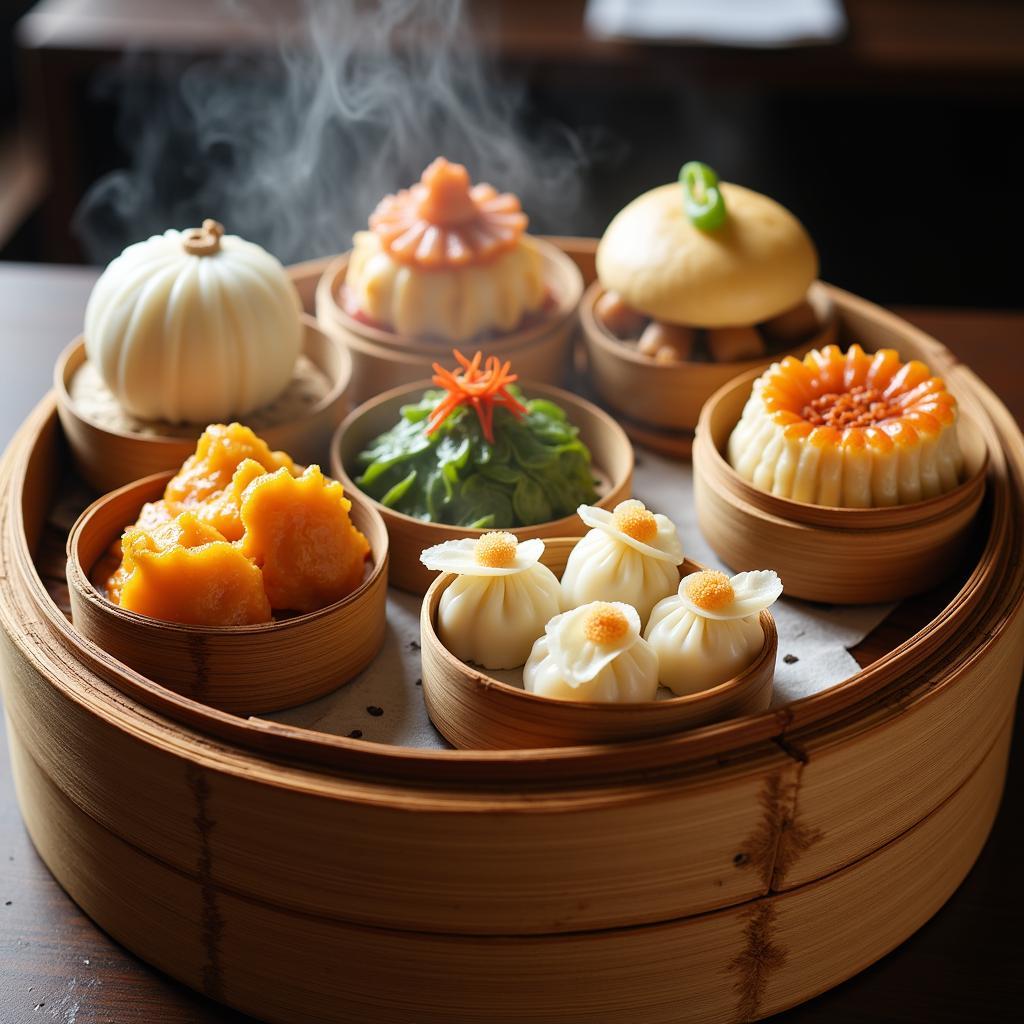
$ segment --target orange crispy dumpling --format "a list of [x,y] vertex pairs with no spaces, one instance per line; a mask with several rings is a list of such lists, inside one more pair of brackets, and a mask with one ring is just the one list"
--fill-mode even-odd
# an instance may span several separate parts
[[227,542],[221,534],[188,511],[152,529],[133,527],[127,530],[122,542],[123,560],[121,567],[107,580],[107,596],[123,608],[154,618],[180,623],[210,626],[237,626],[271,621],[271,607],[264,589],[261,571],[237,546]]
[[834,344],[807,354],[802,361],[790,356],[771,366],[757,381],[728,443],[728,462],[744,478],[763,491],[802,502],[835,507],[874,507],[913,503],[953,489],[963,475],[963,459],[957,436],[957,403],[940,379],[918,360],[903,363],[893,349],[883,349],[871,355],[855,344],[844,353]]
[[179,510],[198,505],[229,486],[238,467],[244,460],[253,460],[270,473],[284,467],[290,472],[295,472],[294,463],[286,453],[273,450],[248,427],[235,422],[230,424],[210,424],[199,438],[195,453],[188,458],[174,478],[168,483],[164,497],[170,506]]
[[[254,459],[246,458],[237,467],[228,485],[222,490],[214,492],[204,501],[192,507],[200,521],[214,528],[230,541],[237,541],[242,538],[244,530],[241,515],[242,498],[245,490],[252,481],[267,473],[267,469]],[[282,467],[287,471],[289,467]]]
[[241,516],[245,531],[240,548],[262,568],[264,585],[272,607],[300,612],[312,611],[347,596],[361,584],[370,547],[364,535],[352,524],[349,515],[351,504],[344,496],[342,484],[324,477],[318,466],[312,465],[297,479],[286,468],[258,477],[246,487],[242,500]]

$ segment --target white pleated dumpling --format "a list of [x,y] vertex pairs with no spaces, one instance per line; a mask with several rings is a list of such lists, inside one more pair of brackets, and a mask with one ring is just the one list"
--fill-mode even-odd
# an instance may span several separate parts
[[645,634],[659,661],[659,681],[678,695],[693,693],[713,687],[732,678],[750,665],[764,646],[764,634],[759,619],[760,612],[773,604],[782,593],[782,583],[774,571],[742,572],[730,578],[718,571],[701,571],[686,576],[679,584],[677,593],[660,601],[652,611]]
[[566,607],[573,607],[594,601],[620,601],[635,608],[644,624],[656,602],[676,591],[679,580],[677,566],[685,559],[675,525],[664,515],[651,513],[640,500],[631,499],[621,502],[612,513],[598,507],[580,506],[577,513],[591,529],[571,552],[561,581]]
[[533,539],[519,543],[513,534],[498,531],[484,534],[480,537],[448,541],[422,551],[421,560],[428,569],[459,574],[443,593],[438,606],[437,629],[442,643],[457,657],[489,669],[517,668],[524,664],[536,639],[543,633],[545,624],[563,609],[559,579],[539,560],[544,550],[543,540]]
[[523,670],[523,682],[527,691],[546,697],[580,702],[642,702],[654,700],[658,687],[658,660],[649,644],[640,636],[640,618],[633,607],[623,603],[593,602],[557,616],[547,624],[544,635],[537,640]]

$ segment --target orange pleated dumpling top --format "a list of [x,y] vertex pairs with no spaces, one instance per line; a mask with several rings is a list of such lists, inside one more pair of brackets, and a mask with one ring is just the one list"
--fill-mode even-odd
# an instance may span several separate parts
[[870,354],[854,343],[845,353],[834,345],[810,352],[801,360],[789,356],[773,365],[754,383],[750,397],[728,443],[728,461],[740,475],[761,490],[792,500],[832,507],[877,507],[913,503],[956,488],[963,476],[963,458],[957,436],[957,402],[942,382],[919,360],[903,363],[894,349],[883,349]]
[[136,524],[127,529],[121,543],[121,565],[103,584],[109,599],[125,608],[168,621],[213,626],[249,624],[269,621],[272,612],[309,612],[346,597],[361,584],[370,550],[365,536],[350,522],[350,504],[338,482],[325,478],[317,466],[309,466],[302,475],[287,454],[273,451],[248,428],[239,424],[209,426],[179,473],[168,484],[162,499],[145,505]]
[[516,196],[482,183],[472,185],[467,169],[440,156],[425,170],[418,184],[382,199],[369,219],[370,230],[356,233],[346,275],[343,302],[350,315],[405,336],[438,338],[461,343],[479,335],[512,331],[543,306],[546,295],[540,253],[525,230],[528,220]]

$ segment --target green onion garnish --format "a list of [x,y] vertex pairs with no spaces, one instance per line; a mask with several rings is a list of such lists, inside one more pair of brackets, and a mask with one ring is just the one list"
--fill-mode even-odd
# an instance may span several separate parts
[[683,165],[679,174],[679,181],[682,187],[684,208],[688,218],[695,227],[703,231],[711,231],[717,229],[725,222],[726,210],[724,199],[718,187],[718,177],[715,171],[708,165],[698,161],[690,161]]

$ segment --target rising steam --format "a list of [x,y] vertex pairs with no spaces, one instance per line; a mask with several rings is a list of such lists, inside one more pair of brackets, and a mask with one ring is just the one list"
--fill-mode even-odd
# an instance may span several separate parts
[[[186,227],[210,215],[289,262],[343,250],[382,194],[413,182],[431,159],[441,153],[468,166],[472,177],[518,193],[535,222],[553,217],[563,225],[579,199],[583,148],[575,135],[555,125],[523,127],[523,90],[501,82],[470,36],[460,0],[306,0],[304,24],[279,27],[288,37],[272,60],[239,53],[174,68],[175,88],[147,88],[132,57],[105,85],[120,105],[119,132],[132,157],[131,166],[106,175],[91,188],[76,214],[75,229],[90,259],[106,262],[128,243],[171,227]],[[233,0],[231,9],[273,23],[281,11],[271,0]]]

